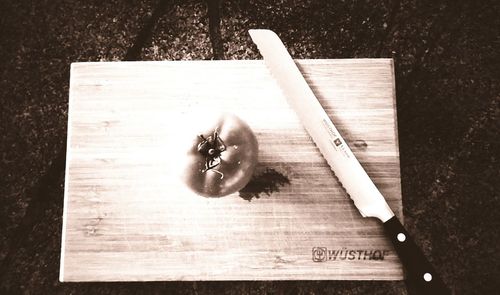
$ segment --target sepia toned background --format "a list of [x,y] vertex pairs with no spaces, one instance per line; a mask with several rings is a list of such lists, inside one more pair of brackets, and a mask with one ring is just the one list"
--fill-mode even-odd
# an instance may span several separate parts
[[498,154],[500,83],[498,39],[500,5],[494,1],[164,1],[23,1],[1,0],[0,8],[0,294],[311,294],[413,294],[403,282],[323,281],[98,283],[58,283],[61,233],[70,62],[80,61],[261,59],[246,31],[252,28],[269,28],[278,33],[294,58],[342,58],[393,57],[395,65],[399,144],[405,225],[455,294],[493,294],[500,289],[499,213],[500,208]]

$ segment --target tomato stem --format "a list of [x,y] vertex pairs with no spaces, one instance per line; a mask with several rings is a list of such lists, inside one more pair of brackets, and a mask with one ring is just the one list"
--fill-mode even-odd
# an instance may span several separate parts
[[203,173],[209,170],[221,174],[221,180],[224,176],[224,174],[218,170],[212,169],[220,165],[221,161],[221,154],[226,150],[226,146],[221,138],[219,137],[218,128],[215,128],[214,133],[206,138],[202,135],[198,135],[202,141],[198,144],[197,149],[205,158],[205,169],[202,171]]

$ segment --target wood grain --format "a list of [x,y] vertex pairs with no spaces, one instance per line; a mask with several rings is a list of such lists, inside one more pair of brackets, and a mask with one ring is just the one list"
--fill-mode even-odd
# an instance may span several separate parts
[[[262,61],[169,61],[152,62],[74,63],[71,69],[67,160],[60,281],[220,280],[308,280],[317,279],[340,280],[402,280],[402,267],[378,220],[362,218],[290,108]],[[297,64],[328,114],[398,216],[402,218],[399,159],[397,137],[393,67],[391,59],[347,59],[343,60],[296,60]],[[186,189],[178,177],[184,135],[206,122],[201,114],[233,112],[252,126],[259,142],[259,163],[256,176],[270,168],[290,181],[278,190],[247,201],[237,193],[223,198],[203,198]],[[331,261],[313,262],[313,247],[328,248]],[[383,261],[378,254],[385,253]]]

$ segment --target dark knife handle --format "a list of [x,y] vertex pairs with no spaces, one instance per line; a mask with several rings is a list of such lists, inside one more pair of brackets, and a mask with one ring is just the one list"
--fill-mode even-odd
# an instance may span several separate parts
[[415,243],[396,216],[395,216],[384,223],[384,227],[392,242],[396,251],[406,270],[406,280],[409,285],[414,285],[416,289],[422,294],[451,294],[450,291],[420,249]]

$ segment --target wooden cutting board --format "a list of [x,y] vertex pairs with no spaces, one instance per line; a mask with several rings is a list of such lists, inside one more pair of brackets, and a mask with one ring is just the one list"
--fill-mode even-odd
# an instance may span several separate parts
[[[60,281],[217,280],[402,280],[402,267],[379,222],[371,218],[362,218],[291,109],[262,61],[168,61],[164,62],[130,62],[74,63],[71,68],[67,162]],[[344,59],[340,60],[297,60],[300,69],[325,109],[399,218],[402,212],[393,66],[392,59]],[[244,191],[221,198],[204,198],[189,191],[175,175],[179,169],[179,140],[186,131],[185,126],[206,124],[200,113],[210,114],[218,112],[235,113],[252,127],[259,142],[259,163],[252,184]]]

